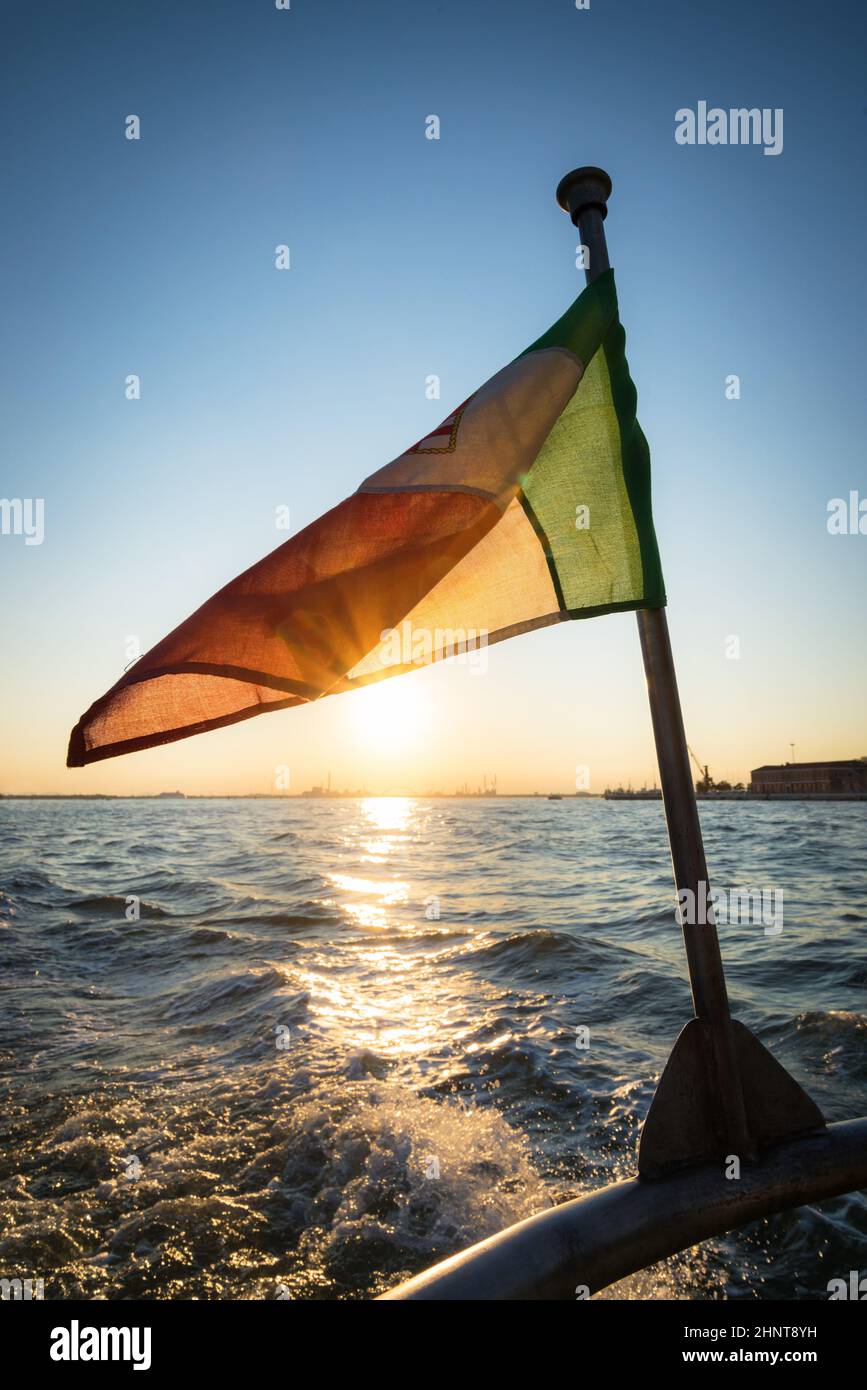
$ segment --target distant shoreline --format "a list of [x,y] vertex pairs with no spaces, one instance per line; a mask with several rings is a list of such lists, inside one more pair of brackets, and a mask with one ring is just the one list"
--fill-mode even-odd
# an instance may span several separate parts
[[[167,794],[157,793],[111,794],[89,793],[0,793],[0,801],[63,800],[105,801],[112,800],[149,800],[174,804],[181,800],[273,800],[278,801],[295,800],[307,803],[327,801],[355,801],[375,799],[395,799],[436,801],[453,800],[477,802],[498,802],[517,799],[545,801],[552,798],[561,801],[606,800],[610,802],[661,801],[661,795],[650,793],[622,793],[607,797],[602,793],[504,793],[495,795],[456,793],[360,793],[329,793],[313,795],[302,793],[257,793]],[[867,792],[809,793],[781,793],[713,792],[695,794],[698,801],[736,801],[742,803],[781,802],[867,802]]]

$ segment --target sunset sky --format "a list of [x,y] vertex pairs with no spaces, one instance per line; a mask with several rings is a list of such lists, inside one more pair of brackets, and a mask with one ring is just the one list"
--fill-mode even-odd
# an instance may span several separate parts
[[[606,228],[641,420],[653,454],[655,515],[689,742],[715,776],[738,780],[765,762],[867,754],[866,535],[829,535],[828,501],[867,491],[867,412],[862,369],[865,308],[865,10],[854,4],[636,4],[443,0],[435,6],[295,0],[289,12],[256,2],[78,7],[13,5],[5,23],[17,82],[3,93],[5,309],[2,326],[2,497],[45,498],[45,542],[0,535],[3,673],[0,792],[270,792],[286,767],[292,792],[331,777],[336,786],[419,794],[497,776],[500,791],[574,790],[576,766],[589,767],[590,789],[654,780],[655,763],[634,614],[563,624],[489,648],[486,671],[448,665],[81,770],[64,768],[70,727],[125,669],[131,636],[144,652],[228,580],[286,539],[274,511],[286,505],[296,532],[353,491],[543,332],[583,288],[574,230],[553,201],[559,176],[580,163],[602,164],[615,182]],[[677,145],[676,110],[710,104],[784,109],[784,150]],[[123,138],[128,114],[141,117],[141,140]],[[290,246],[291,270],[275,270],[274,248]],[[124,381],[140,375],[141,400],[125,399]],[[426,376],[442,380],[441,400],[425,399]],[[425,139],[425,118],[440,117],[441,139]],[[725,399],[728,375],[740,376],[741,399]]]

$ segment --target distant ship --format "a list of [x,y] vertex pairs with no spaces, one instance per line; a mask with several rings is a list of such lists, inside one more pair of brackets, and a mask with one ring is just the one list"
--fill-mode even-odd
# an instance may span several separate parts
[[610,800],[660,800],[662,794],[660,789],[656,788],[635,790],[619,788],[615,789],[604,789],[603,798]]

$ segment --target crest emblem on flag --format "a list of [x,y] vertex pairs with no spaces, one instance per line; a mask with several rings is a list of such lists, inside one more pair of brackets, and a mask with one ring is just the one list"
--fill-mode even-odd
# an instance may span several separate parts
[[456,448],[459,424],[466,407],[473,398],[471,395],[438,426],[409,449],[406,453],[452,453]]

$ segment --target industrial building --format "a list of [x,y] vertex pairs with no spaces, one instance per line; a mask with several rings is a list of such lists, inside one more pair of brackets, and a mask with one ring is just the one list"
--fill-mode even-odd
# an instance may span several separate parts
[[752,770],[749,791],[754,794],[790,794],[867,793],[867,756],[858,759],[792,763],[777,765],[765,765]]

